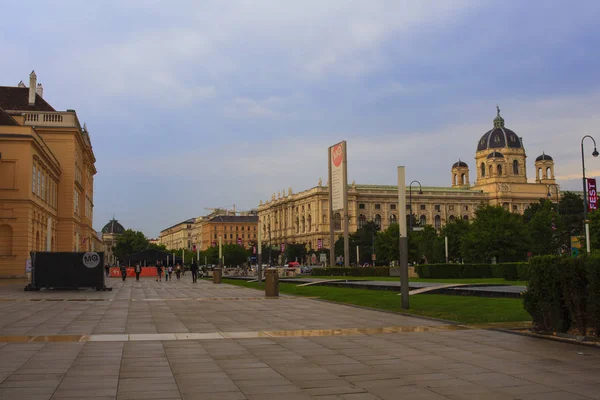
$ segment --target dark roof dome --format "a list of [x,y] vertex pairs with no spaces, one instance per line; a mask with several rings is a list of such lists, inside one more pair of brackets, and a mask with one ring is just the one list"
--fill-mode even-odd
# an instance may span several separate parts
[[102,233],[105,234],[120,234],[124,233],[125,229],[117,220],[113,218],[113,219],[108,222],[102,229]]
[[459,159],[458,162],[454,163],[452,167],[453,168],[463,167],[468,168],[468,165],[464,162]]
[[488,159],[493,158],[504,158],[504,157],[500,152],[494,151],[487,156]]
[[497,115],[494,121],[494,128],[484,134],[478,142],[477,151],[480,151],[488,149],[503,148],[523,148],[521,140],[516,133],[509,129],[505,128],[504,124],[504,120],[500,115],[500,110],[497,106]]
[[553,161],[553,158],[550,156],[543,153],[543,154],[537,157],[535,161],[545,161],[543,160]]

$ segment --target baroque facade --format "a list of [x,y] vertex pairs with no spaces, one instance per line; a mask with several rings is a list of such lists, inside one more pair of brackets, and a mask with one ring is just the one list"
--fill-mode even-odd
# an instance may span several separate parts
[[[393,185],[364,185],[352,183],[348,188],[348,232],[353,233],[368,221],[373,221],[383,230],[398,220],[399,212],[406,212],[408,221],[411,211],[417,226],[432,225],[437,231],[446,223],[458,218],[469,220],[473,218],[476,209],[480,204],[500,205],[513,212],[523,213],[528,206],[542,198],[548,198],[556,202],[560,199],[560,190],[554,178],[554,162],[551,156],[542,153],[535,161],[535,182],[528,182],[526,167],[526,153],[521,139],[515,132],[505,127],[499,108],[492,128],[482,136],[478,143],[475,155],[476,169],[476,181],[470,185],[470,170],[466,162],[459,160],[451,166],[451,187],[407,187],[406,210],[398,210],[398,187]],[[328,189],[320,179],[317,186],[299,193],[293,193],[291,188],[272,196],[270,201],[259,202],[259,227],[262,231],[263,244],[278,246],[282,243],[303,243],[310,249],[329,248],[329,202]],[[337,212],[334,216],[335,237],[342,235],[342,215]]]
[[105,258],[104,257],[105,264],[112,266],[117,265],[117,259],[115,255],[113,250],[116,245],[118,237],[122,235],[125,231],[125,229],[114,217],[101,229],[102,240],[104,244]]
[[43,98],[43,86],[37,83],[37,75],[32,71],[28,88],[22,81],[16,86],[0,86],[0,277],[16,277],[25,275],[25,267],[30,251],[83,251],[100,250],[102,246],[97,234],[92,228],[95,162],[89,133],[85,124],[81,125],[75,110],[57,111]]

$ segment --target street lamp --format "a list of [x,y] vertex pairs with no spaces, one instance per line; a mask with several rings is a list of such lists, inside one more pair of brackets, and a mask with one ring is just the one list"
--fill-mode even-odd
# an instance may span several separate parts
[[409,213],[410,211],[409,220],[409,231],[411,231],[412,233],[413,227],[413,222],[412,203],[412,184],[414,183],[418,183],[419,185],[419,194],[421,195],[423,194],[422,189],[421,183],[417,180],[413,180],[409,185]]
[[270,221],[268,224],[269,243],[269,267],[271,267],[272,259],[272,249],[271,236]]
[[587,200],[587,189],[585,173],[584,153],[584,149],[583,144],[585,138],[590,138],[594,143],[594,150],[592,153],[592,157],[598,157],[599,153],[597,150],[596,145],[595,139],[589,135],[584,135],[581,141],[582,167],[582,172],[583,194],[583,200],[584,214],[583,212],[584,219],[584,223],[586,239],[586,249],[589,255],[590,251],[589,224],[587,220],[587,207],[588,209]]

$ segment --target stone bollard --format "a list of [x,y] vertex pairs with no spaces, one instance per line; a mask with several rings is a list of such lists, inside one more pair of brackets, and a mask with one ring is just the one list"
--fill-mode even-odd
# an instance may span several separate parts
[[267,268],[265,276],[265,294],[267,298],[279,298],[279,278],[278,269],[274,268]]
[[221,284],[222,282],[222,269],[220,268],[215,268],[213,271],[213,284]]

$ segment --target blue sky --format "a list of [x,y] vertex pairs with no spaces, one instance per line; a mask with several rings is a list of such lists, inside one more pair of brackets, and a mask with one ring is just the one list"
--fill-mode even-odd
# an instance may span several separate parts
[[[160,230],[186,219],[207,213],[203,208],[236,205],[238,209],[251,209],[275,192],[292,187],[295,192],[313,187],[326,173],[326,147],[344,138],[349,144],[349,179],[358,183],[395,184],[396,165],[406,165],[408,180],[416,179],[428,186],[449,186],[451,164],[460,158],[472,166],[477,141],[491,126],[498,103],[507,126],[522,136],[528,156],[528,177],[533,178],[533,160],[543,151],[555,157],[557,177],[562,189],[580,190],[580,138],[585,134],[596,135],[600,122],[600,41],[600,2],[525,1],[319,1],[285,2],[273,0],[185,1],[122,0],[98,2],[63,1],[4,4],[3,14],[16,16],[0,25],[2,85],[15,85],[35,69],[47,100],[58,109],[74,108],[89,128],[97,160],[94,225],[98,230],[114,215],[125,227],[143,231],[148,237],[157,236]],[[587,158],[588,176],[600,176],[600,160]]]

